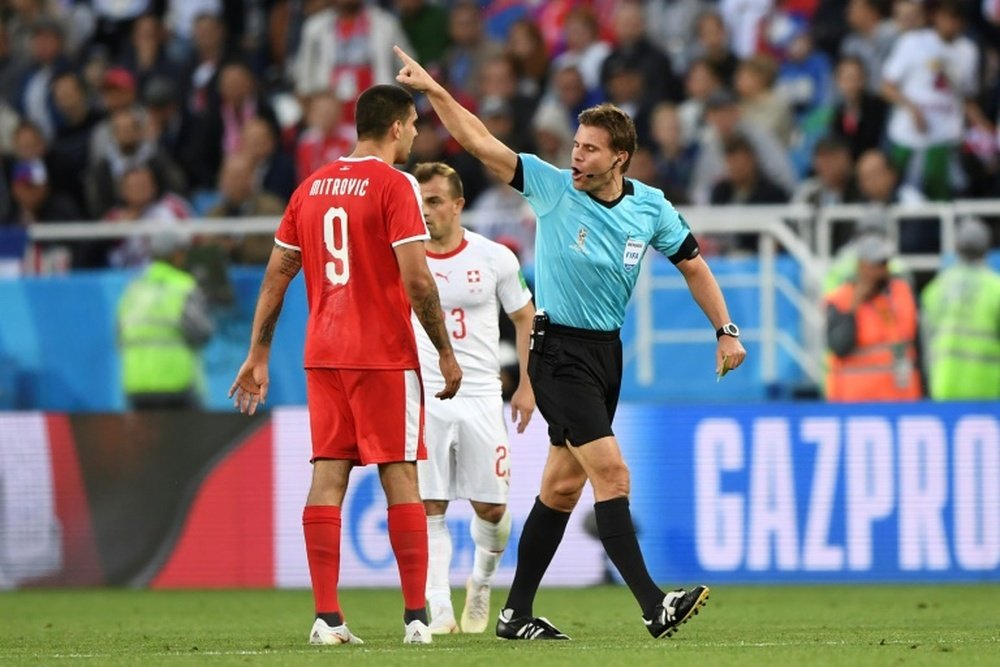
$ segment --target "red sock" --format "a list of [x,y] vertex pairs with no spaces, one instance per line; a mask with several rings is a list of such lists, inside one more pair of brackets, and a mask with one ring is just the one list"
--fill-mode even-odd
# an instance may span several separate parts
[[316,613],[320,614],[341,613],[338,597],[340,558],[341,524],[341,507],[333,505],[311,505],[305,507],[303,513],[303,527]]
[[388,529],[390,541],[398,564],[405,608],[412,610],[423,609],[425,605],[425,591],[428,562],[428,546],[426,514],[422,503],[406,503],[389,506],[388,511]]

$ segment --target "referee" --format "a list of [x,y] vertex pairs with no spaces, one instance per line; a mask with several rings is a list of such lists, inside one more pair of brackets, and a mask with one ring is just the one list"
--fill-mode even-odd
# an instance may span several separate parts
[[540,310],[534,322],[528,370],[538,407],[549,426],[550,448],[538,497],[522,530],[514,580],[495,632],[503,639],[569,639],[545,618],[534,616],[533,601],[542,578],[562,538],[570,516],[588,479],[593,487],[598,532],[606,552],[639,603],[647,629],[654,638],[669,637],[705,603],[710,591],[705,585],[663,593],[650,577],[637,541],[629,507],[630,475],[611,427],[618,400],[622,374],[622,351],[619,333],[627,303],[638,277],[640,261],[649,245],[669,258],[683,274],[692,294],[717,331],[716,370],[721,373],[737,368],[746,357],[737,326],[730,321],[724,298],[686,223],[660,191],[624,177],[636,148],[636,128],[626,113],[608,103],[582,111],[574,140],[571,170],[560,170],[530,154],[516,154],[491,134],[479,119],[463,107],[414,60],[396,46],[396,52],[404,64],[396,80],[424,93],[451,135],[494,174],[523,194],[538,216],[536,248],[536,297]]

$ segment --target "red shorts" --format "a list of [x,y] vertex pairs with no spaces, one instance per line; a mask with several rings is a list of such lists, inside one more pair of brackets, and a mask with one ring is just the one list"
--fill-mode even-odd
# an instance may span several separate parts
[[425,460],[423,391],[419,370],[330,369],[314,368],[306,370],[308,401],[312,439],[312,459],[354,460],[362,465],[421,460]]

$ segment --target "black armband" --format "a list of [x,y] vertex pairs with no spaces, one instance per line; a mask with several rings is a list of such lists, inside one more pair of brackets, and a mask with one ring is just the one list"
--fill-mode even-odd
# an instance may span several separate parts
[[700,248],[696,238],[690,231],[682,243],[677,252],[676,252],[668,258],[675,265],[684,260],[692,259],[696,257],[700,254]]

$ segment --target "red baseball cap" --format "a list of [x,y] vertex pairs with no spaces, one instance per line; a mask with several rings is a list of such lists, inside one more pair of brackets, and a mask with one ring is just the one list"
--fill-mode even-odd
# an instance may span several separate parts
[[133,74],[127,69],[123,67],[112,67],[105,72],[102,84],[103,88],[118,88],[132,90],[136,90],[136,80]]

